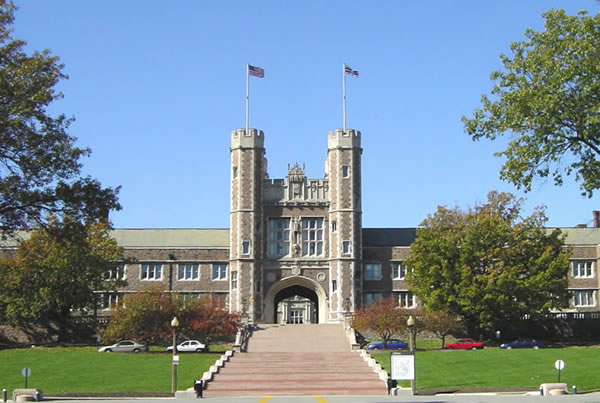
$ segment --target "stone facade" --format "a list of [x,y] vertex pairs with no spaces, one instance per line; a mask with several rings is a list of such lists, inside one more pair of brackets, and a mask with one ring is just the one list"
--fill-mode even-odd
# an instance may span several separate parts
[[[378,298],[394,295],[402,306],[409,309],[418,307],[418,301],[411,293],[405,280],[406,268],[403,263],[407,258],[416,235],[416,228],[362,229],[361,182],[361,133],[353,129],[329,131],[325,169],[322,179],[306,179],[303,166],[296,164],[288,166],[287,178],[270,179],[268,175],[263,132],[255,129],[238,129],[231,133],[231,148],[230,229],[141,229],[137,230],[115,229],[112,234],[135,262],[110,273],[108,277],[125,276],[129,284],[117,293],[109,294],[98,291],[104,312],[109,313],[112,306],[121,302],[123,294],[139,291],[150,285],[157,285],[186,299],[209,293],[224,299],[230,310],[243,313],[252,322],[328,323],[342,321],[346,315]],[[569,287],[573,294],[572,311],[598,311],[598,290],[600,285],[597,267],[600,256],[600,228],[562,228],[573,254],[572,265],[569,271]]]

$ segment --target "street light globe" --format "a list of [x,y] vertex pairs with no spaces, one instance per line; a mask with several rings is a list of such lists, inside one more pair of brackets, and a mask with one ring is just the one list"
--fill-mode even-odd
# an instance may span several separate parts
[[178,317],[174,317],[171,322],[171,326],[174,328],[178,327],[179,326],[179,322],[177,318]]
[[409,316],[408,320],[407,321],[407,326],[411,327],[415,325],[415,322],[412,316],[413,315]]

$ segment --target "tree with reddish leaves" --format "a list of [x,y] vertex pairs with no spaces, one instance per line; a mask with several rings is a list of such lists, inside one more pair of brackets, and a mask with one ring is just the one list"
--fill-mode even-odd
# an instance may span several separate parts
[[219,339],[230,339],[234,338],[242,323],[240,314],[235,313],[231,313],[226,309],[224,300],[211,295],[205,295],[197,300],[187,304],[185,308],[181,311],[179,315],[181,326],[181,332],[190,336],[198,339],[209,348],[210,344]]
[[455,335],[460,332],[465,330],[460,317],[457,315],[444,310],[440,310],[438,311],[426,311],[424,317],[423,323],[426,330],[432,333],[441,340],[441,348],[444,348],[446,336]]
[[170,322],[177,312],[172,300],[172,296],[159,286],[154,286],[137,293],[126,295],[124,305],[116,308],[103,335],[104,341],[111,342],[123,339],[134,339],[143,343],[147,346],[152,343],[168,340],[171,334]]
[[397,301],[393,296],[388,298],[380,299],[368,306],[361,309],[356,312],[352,324],[353,328],[363,332],[369,331],[377,334],[383,341],[385,347],[387,348],[388,341],[393,337],[404,332],[407,328],[407,321],[408,315],[407,311],[399,306]]

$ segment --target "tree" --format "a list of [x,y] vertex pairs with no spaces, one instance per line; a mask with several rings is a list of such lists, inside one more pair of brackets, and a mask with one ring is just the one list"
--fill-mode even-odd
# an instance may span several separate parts
[[177,308],[173,301],[172,296],[159,286],[154,286],[137,293],[126,295],[123,305],[116,307],[102,336],[107,343],[123,339],[133,339],[142,341],[147,346],[151,343],[169,340],[171,333],[170,322],[177,313]]
[[489,97],[484,95],[481,100],[483,108],[475,110],[472,119],[462,118],[467,133],[475,140],[485,138],[493,140],[507,133],[513,136],[505,150],[495,155],[507,158],[500,172],[501,178],[529,191],[535,177],[552,177],[556,185],[563,184],[563,175],[574,174],[581,187],[582,194],[591,197],[594,190],[600,187],[600,90],[600,13],[590,17],[584,10],[574,16],[567,16],[563,10],[551,10],[543,14],[545,18],[545,31],[537,32],[528,28],[525,33],[526,40],[511,44],[512,56],[500,55],[505,70],[493,72],[490,77],[496,82]]
[[24,50],[25,42],[11,37],[15,6],[9,0],[0,0],[0,227],[5,235],[9,230],[45,224],[46,217],[50,215],[57,217],[69,216],[73,219],[95,219],[105,216],[112,209],[121,209],[116,197],[120,188],[103,188],[98,181],[90,177],[80,177],[80,158],[90,154],[90,149],[75,147],[76,139],[68,134],[67,130],[73,119],[61,114],[53,118],[46,109],[53,102],[63,96],[55,90],[56,84],[67,76],[62,72],[63,67],[58,58],[46,50],[27,55]]
[[441,340],[441,348],[445,347],[445,340],[448,335],[455,335],[463,330],[463,327],[457,315],[443,310],[433,311],[428,311],[425,312],[423,323],[424,325],[424,330],[429,331]]
[[57,321],[59,328],[59,340],[63,340],[71,317],[71,311],[88,308],[94,304],[94,291],[102,289],[114,289],[124,283],[119,281],[105,282],[104,277],[106,271],[114,269],[124,260],[123,251],[110,235],[108,225],[102,222],[85,224],[70,220],[60,223],[55,220],[50,220],[48,228],[31,232],[30,238],[20,243],[15,257],[3,259],[0,274],[0,280],[3,285],[3,291],[0,295],[0,307],[5,320],[12,324],[18,325],[28,322],[35,322],[41,315]]
[[236,313],[230,313],[225,307],[224,301],[211,295],[205,295],[194,301],[187,304],[180,314],[182,327],[181,331],[201,340],[206,345],[208,350],[210,344],[219,339],[232,339],[236,334],[241,325],[241,316]]
[[407,321],[408,315],[406,311],[399,307],[397,300],[393,297],[388,297],[377,300],[372,304],[357,311],[352,322],[352,327],[362,332],[370,331],[375,333],[383,340],[385,347],[391,338],[403,332],[407,329]]
[[422,223],[422,228],[417,229],[417,239],[411,246],[411,252],[406,264],[411,268],[407,279],[413,291],[429,310],[444,310],[463,318],[467,330],[481,336],[491,336],[495,330],[509,326],[512,321],[517,321],[527,315],[534,318],[552,309],[566,306],[568,298],[567,277],[569,262],[569,253],[564,250],[564,237],[559,230],[546,231],[543,226],[546,219],[543,209],[537,208],[531,216],[521,219],[520,214],[522,201],[507,193],[489,192],[487,203],[465,211],[440,207]]

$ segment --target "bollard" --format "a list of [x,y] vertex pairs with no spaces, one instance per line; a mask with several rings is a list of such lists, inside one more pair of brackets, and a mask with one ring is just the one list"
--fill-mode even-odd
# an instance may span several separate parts
[[2,389],[2,398],[3,402],[7,402],[7,391],[6,389]]
[[196,393],[196,397],[198,398],[202,398],[203,396],[203,381],[201,380],[195,380],[194,383],[194,389]]
[[577,389],[576,385],[573,385],[572,388],[573,394],[577,394]]
[[542,396],[544,395],[544,391],[542,386],[540,386],[539,389],[540,395]]

